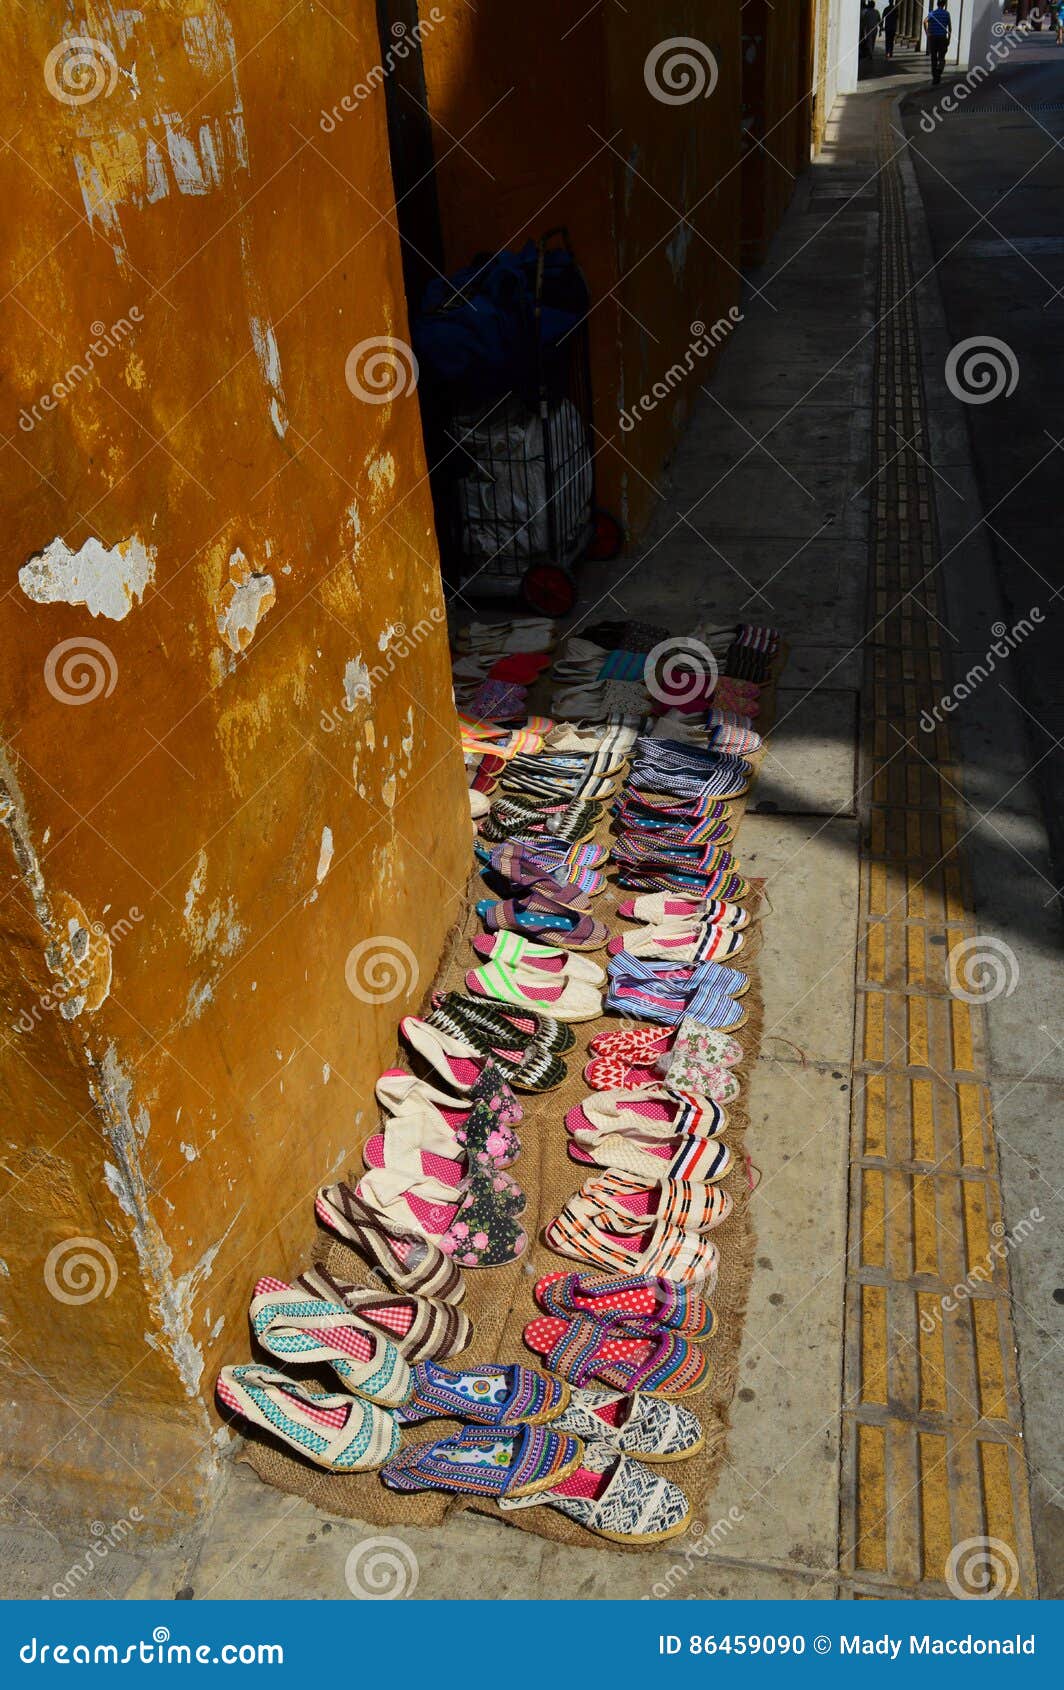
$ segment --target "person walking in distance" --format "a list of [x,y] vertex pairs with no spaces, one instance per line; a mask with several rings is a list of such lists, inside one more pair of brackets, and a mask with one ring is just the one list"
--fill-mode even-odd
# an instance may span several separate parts
[[946,5],[934,4],[924,20],[923,26],[927,39],[927,43],[930,59],[932,83],[936,85],[940,83],[947,51],[952,35],[952,20]]
[[[895,38],[899,19],[900,5],[900,0],[887,0],[881,15],[881,21],[884,37],[885,56],[887,60],[893,59]],[[1064,6],[1064,0],[1060,1]]]
[[865,57],[870,58],[874,57],[874,47],[880,26],[880,17],[873,0],[865,0],[860,13],[861,45]]

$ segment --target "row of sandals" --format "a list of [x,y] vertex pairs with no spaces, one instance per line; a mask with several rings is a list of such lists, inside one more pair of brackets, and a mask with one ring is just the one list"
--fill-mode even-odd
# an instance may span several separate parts
[[[428,1016],[400,1024],[418,1074],[393,1069],[377,1082],[385,1129],[367,1142],[363,1179],[319,1193],[317,1217],[366,1260],[392,1293],[341,1282],[318,1266],[293,1285],[260,1279],[250,1309],[255,1341],[279,1362],[331,1368],[344,1389],[329,1393],[259,1362],[223,1370],[217,1386],[222,1405],[320,1465],[342,1473],[377,1468],[390,1488],[489,1495],[503,1508],[553,1506],[608,1539],[652,1544],[687,1528],[690,1510],[680,1488],[643,1464],[688,1459],[702,1444],[700,1421],[676,1400],[709,1384],[702,1343],[709,1334],[718,1255],[707,1235],[732,1207],[719,1184],[733,1162],[723,1134],[743,1047],[727,1034],[742,1023],[746,976],[718,962],[745,945],[747,885],[733,868],[728,801],[746,790],[759,741],[747,716],[711,711],[670,713],[645,734],[623,719],[590,729],[530,717],[516,730],[467,718],[462,722],[482,870],[501,895],[477,905],[484,927],[463,993],[438,994]],[[564,1083],[572,1023],[600,1016],[604,1006],[655,1024],[600,1033],[584,1073],[591,1094],[565,1117],[572,1160],[596,1169],[544,1232],[555,1251],[608,1272],[547,1275],[535,1288],[541,1310],[524,1335],[549,1372],[513,1363],[450,1370],[440,1364],[469,1343],[461,1270],[504,1265],[524,1252],[523,1194],[508,1172],[520,1152],[518,1091],[546,1092]],[[593,911],[607,852],[591,842],[612,799],[621,883],[643,893],[620,907],[641,929],[613,942]],[[437,1415],[466,1425],[436,1442],[399,1448],[401,1428]],[[608,946],[606,970],[583,953]]]
[[[466,1286],[455,1261],[418,1232],[381,1221],[350,1187],[341,1183],[318,1193],[318,1219],[373,1266],[377,1287],[358,1286],[315,1266],[293,1284],[265,1276],[255,1286],[248,1315],[255,1341],[283,1367],[254,1362],[222,1368],[216,1392],[223,1407],[312,1463],[335,1474],[377,1471],[386,1487],[400,1492],[432,1491],[494,1499],[502,1510],[549,1506],[610,1541],[655,1544],[687,1528],[691,1513],[683,1490],[654,1468],[695,1455],[704,1441],[699,1419],[680,1399],[707,1387],[709,1375],[701,1345],[712,1333],[713,1315],[701,1297],[668,1281],[553,1273],[538,1280],[534,1297],[545,1313],[527,1329],[530,1341],[557,1349],[557,1335],[566,1334],[567,1355],[551,1374],[519,1363],[463,1367],[442,1365],[468,1344],[472,1327],[459,1306]],[[438,1439],[402,1446],[402,1429],[436,1419],[459,1423],[460,1429]],[[331,1370],[341,1389],[323,1390],[302,1380],[295,1369]]]

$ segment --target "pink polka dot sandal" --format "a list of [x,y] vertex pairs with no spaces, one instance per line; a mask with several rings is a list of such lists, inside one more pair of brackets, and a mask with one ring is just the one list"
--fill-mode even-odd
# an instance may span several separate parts
[[523,1334],[529,1348],[543,1357],[548,1370],[580,1388],[593,1379],[611,1389],[673,1397],[696,1394],[708,1388],[711,1368],[704,1353],[673,1331],[663,1329],[644,1337],[629,1337],[610,1323],[580,1317],[568,1320],[542,1315],[528,1324]]
[[582,1315],[636,1324],[639,1329],[656,1326],[673,1329],[690,1341],[704,1341],[714,1329],[714,1318],[708,1302],[690,1287],[676,1284],[667,1279],[646,1275],[597,1274],[584,1272],[554,1273],[543,1276],[534,1286],[534,1298],[547,1313],[567,1319]]

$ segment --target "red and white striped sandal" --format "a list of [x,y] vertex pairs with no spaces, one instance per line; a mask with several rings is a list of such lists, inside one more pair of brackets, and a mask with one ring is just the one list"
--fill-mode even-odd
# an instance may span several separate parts
[[641,1232],[618,1226],[616,1211],[587,1194],[587,1187],[571,1196],[558,1216],[545,1229],[544,1238],[549,1247],[559,1254],[589,1264],[613,1274],[662,1278],[674,1283],[699,1288],[703,1295],[710,1295],[716,1281],[719,1259],[716,1247],[703,1235],[678,1229],[665,1214],[653,1218]]
[[717,1140],[678,1135],[668,1139],[629,1131],[598,1136],[588,1147],[574,1139],[569,1144],[569,1157],[577,1162],[628,1174],[634,1179],[652,1184],[658,1181],[710,1184],[724,1178],[732,1169],[733,1157],[728,1146]]
[[[583,1190],[584,1195],[611,1216],[614,1230],[621,1234],[642,1232],[647,1225],[662,1220],[679,1232],[700,1234],[710,1231],[727,1219],[733,1208],[732,1195],[715,1184],[694,1184],[683,1178],[671,1178],[669,1169],[665,1169],[661,1178],[655,1183],[616,1170],[605,1170],[586,1181]],[[701,1141],[692,1140],[690,1155],[696,1155]]]
[[741,930],[748,926],[751,920],[750,913],[741,906],[722,899],[699,899],[672,895],[668,893],[650,893],[619,903],[618,910],[623,917],[657,925],[672,919],[691,924],[703,923]]
[[661,1083],[660,1078],[656,1085],[634,1092],[624,1089],[597,1092],[569,1110],[565,1118],[566,1128],[580,1144],[588,1148],[604,1135],[631,1132],[642,1140],[648,1137],[663,1139],[684,1135],[707,1139],[719,1137],[727,1128],[727,1116],[724,1110],[709,1097],[693,1091],[682,1091]]
[[725,927],[708,925],[689,928],[653,925],[636,932],[627,932],[612,939],[606,947],[610,955],[618,955],[624,950],[630,955],[662,960],[673,959],[680,962],[726,961],[744,948],[744,935]]

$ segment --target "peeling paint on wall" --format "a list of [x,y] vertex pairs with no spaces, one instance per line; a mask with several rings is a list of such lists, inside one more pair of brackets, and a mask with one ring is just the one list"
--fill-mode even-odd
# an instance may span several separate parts
[[[238,915],[235,899],[231,895],[224,901],[217,899],[205,909],[201,907],[206,884],[208,862],[204,847],[199,852],[185,897],[183,913],[185,924],[189,930],[195,955],[201,956],[209,953],[218,958],[230,957],[236,953],[246,936],[246,930]],[[198,985],[193,987],[193,994],[202,990]]]
[[271,395],[269,410],[272,424],[279,437],[283,439],[288,429],[287,406],[282,386],[280,356],[275,332],[271,323],[262,318],[252,316],[250,323],[253,344],[262,377]]
[[230,578],[223,586],[216,618],[219,631],[231,651],[239,654],[249,646],[260,622],[276,602],[275,582],[271,574],[253,570],[239,547],[231,555],[229,561]]
[[360,656],[348,661],[345,667],[343,681],[345,706],[348,711],[352,711],[358,701],[368,699],[371,694],[370,672]]
[[92,536],[74,553],[60,536],[20,567],[18,577],[22,590],[33,602],[85,605],[92,615],[123,620],[154,578],[156,551],[134,536],[109,548]]
[[193,1268],[179,1278],[172,1275],[173,1254],[150,1208],[148,1187],[141,1164],[142,1146],[150,1131],[150,1119],[143,1105],[132,1115],[132,1081],[120,1066],[113,1042],[100,1059],[91,1059],[90,1087],[115,1159],[104,1163],[105,1182],[132,1223],[132,1237],[146,1286],[159,1316],[160,1334],[145,1333],[149,1346],[169,1351],[189,1397],[197,1395],[204,1366],[203,1354],[191,1334],[194,1297],[200,1283],[211,1274],[216,1256],[242,1213],[242,1204],[219,1239],[200,1258]]
[[[55,982],[35,1007],[35,1012],[57,1010],[62,1020],[73,1021],[86,1011],[95,1012],[109,995],[112,976],[111,940],[103,923],[92,924],[78,900],[62,890],[49,891],[30,837],[21,796],[12,768],[0,758],[0,823],[7,829],[17,870],[31,899],[42,934],[43,963]],[[28,1031],[33,1029],[35,1015],[28,1015]]]
[[185,75],[164,74],[162,65],[171,63],[167,41],[158,34],[172,27],[168,8],[93,9],[90,33],[99,54],[107,53],[118,74],[107,98],[79,103],[71,112],[77,138],[70,151],[87,218],[111,243],[120,266],[126,262],[126,242],[120,215],[123,206],[140,211],[176,195],[200,197],[211,193],[250,167],[243,106],[236,75],[237,59],[231,24],[216,0],[205,0],[198,12],[180,21]]
[[329,871],[334,853],[334,845],[331,827],[325,826],[322,832],[318,863],[316,869],[316,880],[320,884]]
[[389,453],[368,459],[366,467],[368,477],[375,493],[379,494],[394,487],[396,479],[396,467],[394,457]]

